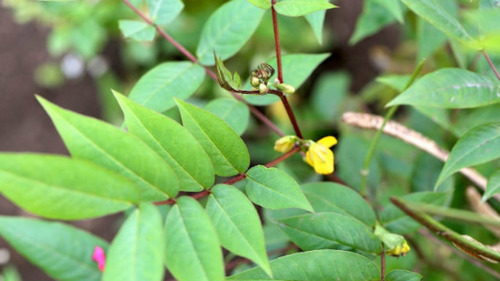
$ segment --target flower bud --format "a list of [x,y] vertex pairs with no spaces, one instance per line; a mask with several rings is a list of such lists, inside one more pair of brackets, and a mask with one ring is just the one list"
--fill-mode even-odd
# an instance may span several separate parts
[[391,233],[389,232],[381,226],[377,225],[375,229],[374,234],[384,243],[386,254],[397,257],[406,255],[410,251],[410,247],[405,239],[402,235]]
[[291,94],[295,93],[295,91],[294,87],[290,85],[285,83],[281,83],[276,85],[277,89],[281,91],[286,94]]
[[267,94],[268,90],[269,90],[267,86],[263,83],[262,82],[259,86],[259,93],[262,95]]
[[265,84],[267,84],[268,81],[274,73],[275,71],[273,67],[266,63],[263,63],[259,65],[254,69],[253,69],[251,73],[252,77],[255,77]]
[[275,142],[274,149],[275,150],[279,152],[284,153],[288,152],[294,147],[295,143],[298,139],[296,136],[290,135],[289,136],[285,136],[279,139]]
[[260,84],[260,80],[256,77],[251,77],[250,83],[252,87],[257,88],[258,88]]

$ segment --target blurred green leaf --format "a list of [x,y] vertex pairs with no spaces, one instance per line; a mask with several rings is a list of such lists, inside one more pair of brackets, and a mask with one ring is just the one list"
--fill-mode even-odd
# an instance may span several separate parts
[[381,5],[379,0],[365,0],[363,6],[363,10],[361,14],[357,20],[355,29],[349,41],[349,44],[353,45],[359,42],[363,39],[377,32],[384,27],[388,25],[397,21],[395,17],[392,13],[388,12],[385,6]]
[[324,0],[281,0],[274,5],[276,12],[283,15],[292,17],[296,17],[306,15],[320,10],[324,10],[333,8],[338,7]]
[[391,106],[405,104],[416,106],[422,106],[444,108],[466,108],[477,107],[500,102],[500,83],[488,77],[483,76],[467,70],[454,68],[444,68],[426,75],[417,81],[409,88],[386,105]]
[[399,0],[373,0],[376,2],[381,5],[385,7],[387,11],[391,13],[400,23],[404,23],[403,14],[403,10],[401,6],[401,4]]
[[498,193],[500,193],[500,169],[496,171],[489,177],[486,190],[483,196],[483,201],[484,201],[490,198],[494,195]]
[[301,186],[302,190],[313,207],[315,212],[328,212],[337,213],[355,218],[369,226],[375,226],[376,219],[374,211],[364,198],[363,198],[355,191],[345,186],[336,183],[328,182],[317,182],[315,183],[308,183]]
[[166,162],[144,143],[136,137],[126,133],[102,121],[66,110],[55,105],[41,97],[37,98],[51,118],[68,149],[73,157],[86,160],[116,172],[135,183],[139,188],[141,201],[163,200],[176,195],[179,187],[177,177]]
[[273,276],[269,264],[265,247],[263,231],[259,216],[253,205],[244,194],[233,186],[220,184],[211,189],[211,193],[206,208],[208,214],[214,225],[221,243],[223,247],[240,256],[245,257],[253,261],[258,265],[266,272],[268,276]]
[[139,41],[151,41],[154,39],[156,31],[154,27],[148,24],[143,21],[127,20],[119,20],[119,27],[125,38],[130,38]]
[[200,204],[195,200],[189,197],[183,196],[178,199],[176,205],[172,207],[167,217],[165,225],[165,261],[168,269],[177,280],[182,281],[220,281],[224,280],[224,268],[222,252],[217,237],[217,233],[210,219]]
[[246,192],[248,196],[254,203],[266,208],[273,209],[294,208],[298,208],[313,212],[313,208],[306,198],[295,180],[285,173],[278,169],[274,168],[266,168],[265,166],[259,165],[251,168],[246,174]]
[[159,112],[165,111],[171,108],[175,105],[174,98],[185,99],[192,95],[199,87],[203,81],[205,76],[205,70],[200,65],[189,62],[166,62],[158,65],[142,76],[130,92],[129,98],[138,103]]
[[232,0],[222,6],[214,12],[205,24],[202,32],[200,41],[196,50],[196,54],[201,64],[206,65],[215,65],[213,54],[214,51],[222,60],[226,60],[236,54],[250,38],[258,26],[265,11],[251,4],[246,0]]
[[407,84],[411,77],[411,75],[384,75],[382,76],[378,76],[375,80],[378,82],[386,85],[393,88],[399,92],[402,92],[405,88],[406,84]]
[[267,0],[248,0],[249,2],[257,7],[264,9],[269,9],[271,6],[271,1]]
[[392,271],[386,275],[386,281],[419,281],[423,278],[420,274],[413,272],[405,270],[395,270],[393,271]]
[[61,156],[29,154],[10,154],[2,153],[0,157],[0,193],[27,211],[47,218],[71,220],[93,218],[115,213],[132,207],[134,203],[138,202],[138,190],[132,183],[112,172],[86,162]]
[[442,171],[436,183],[436,187],[447,178],[456,172],[463,168],[472,166],[490,161],[500,157],[500,123],[490,123],[473,128],[458,140],[451,151],[449,156],[446,161]]
[[496,104],[472,109],[462,110],[456,113],[456,118],[450,130],[458,137],[462,136],[466,133],[473,128],[487,123],[500,122],[500,114],[497,113],[500,112],[500,104]]
[[286,233],[295,244],[304,250],[316,250],[328,248],[334,248],[342,246],[371,253],[380,253],[381,249],[381,242],[373,233],[371,228],[352,217],[336,213],[317,213],[313,214],[307,214],[278,220],[278,224],[282,230]]
[[380,273],[376,264],[365,257],[358,254],[344,251],[328,250],[316,250],[318,251],[303,252],[284,256],[270,262],[271,268],[275,278],[270,278],[259,268],[251,269],[229,277],[227,280],[244,281],[270,280],[287,281],[291,280],[298,281],[330,281],[334,280],[351,281],[373,281],[380,280]]
[[103,281],[121,280],[140,281],[146,280],[151,281],[158,281],[163,280],[164,270],[164,258],[163,233],[161,216],[155,206],[150,203],[144,203],[130,214],[124,222],[109,248],[106,260],[106,269],[103,275]]
[[165,25],[169,23],[175,19],[180,13],[184,7],[184,5],[181,0],[148,0],[147,2],[151,18],[150,19],[157,24],[161,25]]
[[148,145],[169,164],[178,177],[181,191],[200,191],[213,185],[214,181],[214,171],[210,159],[196,139],[183,127],[178,123],[163,115],[139,105],[135,103],[118,93],[114,92],[116,98],[119,102],[125,115],[127,127],[130,133],[137,136]]
[[233,131],[229,125],[215,115],[205,110],[180,100],[176,100],[178,106],[181,113],[183,124],[188,130],[199,142],[210,158],[214,167],[215,173],[220,176],[230,176],[245,172],[250,164],[250,160],[249,153],[245,144],[239,136]]
[[3,278],[3,281],[22,281],[21,277],[19,273],[15,267],[11,265],[8,265],[4,267],[1,276],[0,274],[0,278]]
[[220,99],[215,99],[208,103],[205,107],[206,110],[214,114],[224,121],[239,135],[243,134],[247,128],[249,122],[250,114],[248,107],[243,103],[235,99],[225,98],[218,98]]
[[54,279],[64,281],[96,281],[101,280],[101,273],[96,264],[92,259],[94,248],[98,246],[106,250],[107,246],[107,242],[91,234],[67,225],[55,222],[46,222],[33,219],[14,217],[0,216],[0,235],[14,248],[32,263],[40,268]]
[[[305,15],[305,18],[311,27],[316,38],[319,44],[321,45],[323,40],[323,29],[326,12],[326,10],[321,10]],[[329,0],[325,0],[326,3]]]
[[314,110],[320,114],[324,119],[333,120],[340,114],[341,107],[343,102],[347,96],[350,84],[350,78],[345,72],[341,72],[339,73],[331,73],[322,75],[316,83],[312,93],[312,103]]

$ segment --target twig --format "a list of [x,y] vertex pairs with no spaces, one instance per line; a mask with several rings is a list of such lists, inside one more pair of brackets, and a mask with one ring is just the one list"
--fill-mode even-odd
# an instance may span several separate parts
[[383,243],[381,243],[381,249],[382,247],[381,254],[381,266],[380,279],[381,281],[385,281],[386,263],[385,256],[385,252]]
[[492,61],[488,55],[485,50],[482,50],[481,52],[486,59],[490,67],[496,76],[499,81],[500,79],[500,74],[494,65]]

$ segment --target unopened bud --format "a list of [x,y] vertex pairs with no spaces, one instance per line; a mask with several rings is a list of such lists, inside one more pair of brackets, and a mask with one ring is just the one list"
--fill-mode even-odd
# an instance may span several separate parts
[[281,83],[282,84],[277,84],[276,86],[278,89],[279,90],[286,94],[291,94],[295,93],[295,88],[289,84]]
[[256,77],[266,84],[267,84],[268,81],[274,73],[275,71],[273,67],[266,63],[263,63],[259,65],[254,69],[252,70],[251,75],[254,77]]
[[257,88],[258,88],[260,84],[260,80],[256,77],[251,77],[250,83],[252,87]]
[[374,233],[384,244],[386,253],[389,255],[397,257],[406,255],[410,250],[410,248],[407,242],[403,236],[398,234],[392,233],[389,232],[380,225],[376,225]]
[[259,86],[259,93],[262,95],[267,94],[268,90],[269,90],[267,86],[263,83],[262,82]]
[[296,136],[288,135],[290,136],[285,136],[281,138],[276,141],[274,146],[274,150],[283,153],[285,153],[289,151],[294,147],[295,143],[298,139]]

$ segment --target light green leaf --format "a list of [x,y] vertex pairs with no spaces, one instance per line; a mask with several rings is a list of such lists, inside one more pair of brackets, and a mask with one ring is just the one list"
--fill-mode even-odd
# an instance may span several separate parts
[[500,193],[500,169],[496,171],[489,177],[486,190],[483,196],[483,201],[485,201],[490,198],[494,195],[498,193]]
[[329,73],[321,76],[314,87],[312,95],[312,103],[314,110],[327,120],[332,120],[340,114],[342,104],[348,93],[350,82],[349,76],[344,72],[340,72],[336,73]]
[[491,123],[476,127],[471,130],[461,137],[454,146],[449,155],[438,179],[436,185],[437,186],[447,178],[456,172],[463,168],[472,166],[487,162],[496,159],[500,157],[500,123]]
[[206,65],[215,65],[213,51],[223,60],[230,58],[248,41],[258,26],[265,11],[251,4],[246,0],[232,0],[221,6],[218,10],[214,12],[205,24],[196,53],[201,64]]
[[150,19],[157,24],[161,25],[165,25],[169,23],[175,19],[180,13],[184,7],[184,5],[181,0],[148,0],[147,3],[149,10],[150,15]]
[[254,203],[266,208],[273,209],[294,208],[298,208],[313,212],[313,208],[304,195],[294,179],[279,169],[273,168],[267,168],[261,164],[250,169],[246,174],[246,192],[248,196]]
[[463,69],[449,68],[444,68],[426,75],[415,83],[409,88],[387,104],[387,107],[396,105],[405,104],[417,106],[422,106],[444,108],[466,108],[477,107],[500,102],[500,84],[496,81],[490,78]]
[[220,98],[212,101],[205,106],[206,110],[214,114],[227,123],[238,135],[242,135],[246,129],[248,125],[250,114],[248,107],[243,103],[235,99],[224,98]]
[[400,92],[402,92],[407,84],[411,77],[411,75],[384,75],[376,78],[376,81],[383,84],[395,89],[396,90]]
[[[323,31],[324,21],[326,13],[326,10],[321,10],[305,15],[305,17],[307,21],[311,27],[315,36],[318,41],[318,42],[321,46],[323,39]],[[327,0],[324,1],[327,2]]]
[[328,212],[337,213],[355,218],[369,226],[375,226],[376,219],[373,210],[363,198],[355,191],[345,186],[336,183],[328,182],[317,182],[302,185],[302,190],[313,207],[315,212]]
[[181,100],[176,100],[182,117],[183,124],[200,143],[211,159],[216,174],[220,176],[231,176],[236,174],[245,172],[250,163],[249,153],[242,139],[222,120],[213,114]]
[[148,145],[169,164],[178,177],[181,191],[200,191],[213,185],[214,181],[214,171],[210,159],[196,139],[183,127],[178,123],[163,115],[141,106],[135,103],[115,91],[114,94],[120,105],[125,115],[127,127],[130,133],[137,136]]
[[417,22],[417,41],[418,49],[417,60],[421,60],[427,58],[431,56],[440,48],[446,43],[447,39],[446,35],[438,29],[423,19],[418,17]]
[[5,265],[2,272],[0,275],[0,278],[3,278],[3,281],[22,281],[21,277],[16,267],[12,265]]
[[122,280],[137,281],[158,281],[163,280],[164,271],[163,256],[164,254],[162,220],[159,212],[153,204],[149,203],[144,203],[129,215],[113,240],[106,257],[106,267],[103,276],[104,281]]
[[140,78],[129,94],[129,98],[138,103],[159,112],[165,111],[171,108],[175,105],[174,98],[185,99],[192,95],[196,91],[203,81],[205,74],[205,70],[200,65],[189,62],[167,62],[159,65],[153,68]]
[[132,207],[134,203],[138,202],[139,193],[137,188],[130,182],[116,174],[87,162],[60,156],[29,154],[9,154],[1,153],[0,158],[0,193],[27,211],[48,218],[70,220],[93,218],[115,213]]
[[128,20],[119,20],[119,27],[121,31],[125,38],[130,38],[139,41],[151,41],[154,39],[156,30],[153,26],[146,23],[142,21]]
[[41,269],[54,279],[64,281],[96,281],[101,280],[101,273],[98,268],[96,263],[92,260],[92,255],[95,247],[98,246],[106,250],[108,244],[101,239],[91,234],[67,225],[55,222],[45,222],[32,219],[15,217],[0,216],[0,235],[14,248],[32,263]]
[[400,2],[400,0],[373,0],[376,2],[381,5],[385,7],[387,11],[391,13],[400,23],[404,23],[403,15],[403,11]]
[[380,273],[376,264],[367,258],[355,253],[343,251],[331,250],[316,250],[318,251],[303,252],[284,256],[270,262],[271,268],[275,278],[268,277],[260,268],[251,269],[229,277],[227,280],[248,281],[277,280],[278,281],[330,281],[334,280],[351,281],[373,281],[380,280]]
[[357,43],[363,39],[377,32],[384,27],[397,21],[393,14],[388,12],[386,8],[379,3],[378,4],[378,0],[368,0],[364,2],[362,14],[358,18],[354,32],[348,43],[353,45]]
[[387,274],[385,280],[388,281],[420,281],[423,277],[423,276],[415,272],[413,272],[405,270],[397,269],[399,270],[394,270]]
[[[394,205],[390,204],[380,213],[380,221],[384,228],[391,232],[399,234],[408,234],[413,232],[419,229],[421,225],[408,216]],[[438,206],[443,206],[448,198],[448,193],[440,192],[417,192],[401,196],[405,201],[423,203],[430,204]]]
[[177,201],[177,205],[171,208],[166,220],[165,227],[165,241],[166,245],[165,259],[167,267],[174,277],[180,281],[220,281],[224,280],[224,269],[222,252],[217,237],[217,233],[208,216],[200,204],[195,200],[189,197],[180,197]]
[[500,114],[497,113],[500,112],[500,103],[493,105],[482,107],[466,110],[461,110],[458,112],[456,114],[454,122],[451,126],[451,130],[456,136],[461,137],[466,133],[473,128],[484,124],[496,122],[500,122]]
[[249,2],[257,7],[264,9],[269,9],[271,6],[271,1],[267,0],[248,0]]
[[137,138],[99,120],[81,115],[61,108],[40,97],[36,97],[50,116],[67,147],[73,157],[86,160],[116,172],[135,183],[140,188],[140,201],[150,201],[163,200],[176,195],[178,191],[178,178],[165,161],[143,142]]
[[283,15],[293,17],[302,16],[316,11],[329,9],[338,7],[324,0],[281,0],[274,5],[276,12]]
[[402,2],[416,14],[420,17],[427,21],[432,25],[446,34],[475,49],[479,50],[481,47],[477,41],[472,37],[456,19],[452,16],[435,0],[422,0],[418,1],[408,0],[402,0]]
[[[282,56],[282,63],[284,82],[297,89],[301,86],[322,61],[323,62],[330,54],[325,53],[323,54],[291,54]],[[280,100],[276,95],[243,95],[244,99],[251,104],[260,105],[267,105]],[[276,58],[274,57],[265,61],[275,69],[277,69],[277,65]],[[270,79],[269,81],[273,81],[277,75],[276,72]],[[250,89],[250,83],[248,80],[245,87]]]
[[211,189],[211,193],[206,208],[207,212],[213,223],[217,231],[222,246],[239,256],[245,257],[253,261],[258,265],[266,272],[268,276],[272,276],[266,252],[262,227],[258,214],[253,205],[244,194],[233,186],[220,184]]

